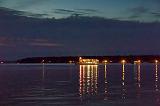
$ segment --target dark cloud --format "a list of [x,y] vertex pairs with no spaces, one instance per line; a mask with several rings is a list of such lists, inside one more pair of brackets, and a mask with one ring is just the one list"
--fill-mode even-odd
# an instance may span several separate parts
[[80,15],[85,15],[89,14],[89,13],[81,11],[72,10],[64,9],[56,9],[55,8],[54,13],[60,14],[64,14],[67,15],[65,14],[70,15],[77,15],[75,14]]
[[32,46],[45,47],[58,47],[62,46],[62,45],[54,43],[52,43],[44,42],[46,43],[42,42],[44,43],[40,42],[31,42],[33,43],[28,44]]
[[143,17],[147,18],[145,17],[151,17],[155,19],[158,19],[159,21],[160,16],[160,12],[156,10],[150,8],[142,7],[144,6],[141,6],[133,8],[126,10],[130,13],[130,17],[129,15],[128,19],[134,19],[145,18]]
[[52,41],[48,39],[44,38],[40,38],[36,39],[23,37],[24,38],[20,37],[17,37],[19,36],[12,38],[1,36],[0,36],[0,47],[18,47],[25,46],[23,47],[29,46],[33,46],[37,47],[35,46],[40,47],[59,47],[63,45],[61,44],[55,43]]
[[29,12],[22,11],[18,11],[16,10],[3,7],[0,7],[0,12],[5,12],[5,14],[10,14],[8,15],[12,14],[10,15],[24,16],[38,18],[42,18],[47,16],[47,14],[37,14]]
[[92,14],[96,13],[100,13],[100,11],[95,9],[74,9],[76,10],[89,13]]
[[53,13],[60,14],[64,14],[67,15],[65,14],[70,15],[76,13],[76,11],[64,9],[57,9],[53,10],[55,12]]
[[55,13],[59,14],[63,14],[67,15],[65,14],[70,15],[94,15],[95,13],[99,13],[99,11],[94,9],[76,9],[72,10],[66,9],[57,9],[53,10],[54,12]]
[[52,41],[48,39],[44,38],[42,39],[43,38],[40,38],[36,39],[32,39],[28,40],[27,38],[26,42],[27,40],[27,45],[35,46],[42,47],[61,47],[62,45],[63,44],[59,44]]
[[139,15],[132,15],[127,18],[131,19],[136,19],[140,17]]
[[151,11],[147,8],[142,6],[138,6],[138,7],[131,8],[127,10],[130,14],[131,15],[127,18],[132,19],[133,19],[141,17],[143,17],[143,15],[147,14]]
[[55,9],[55,13],[56,12],[64,14],[67,13],[67,14],[70,13],[74,13],[76,11],[64,9]]
[[47,14],[38,14],[26,12],[22,12],[19,14],[16,15],[31,17],[38,18],[44,18],[49,15]]
[[152,15],[157,18],[160,18],[160,12],[151,12]]
[[150,10],[149,9],[142,6],[138,6],[140,7],[130,8],[132,9],[128,10],[134,14],[140,14],[138,15],[146,13]]

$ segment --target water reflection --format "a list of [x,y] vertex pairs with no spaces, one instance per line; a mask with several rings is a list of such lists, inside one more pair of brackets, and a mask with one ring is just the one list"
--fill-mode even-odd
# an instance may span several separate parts
[[122,83],[121,81],[122,85],[122,99],[125,99],[126,97],[126,93],[125,80],[125,63],[122,63],[122,79],[121,77]]
[[158,69],[158,63],[156,61],[155,66],[155,93],[156,101],[159,105],[160,104],[159,91],[159,83],[158,85],[159,81],[158,76],[159,78]]
[[44,85],[45,75],[45,64],[43,62],[42,67],[42,82]]
[[96,95],[97,93],[97,86],[98,70],[98,65],[80,65],[80,70],[79,79],[80,77],[79,82],[80,84],[79,93],[81,97],[85,96]]
[[[29,68],[26,66],[15,66],[18,68],[14,69],[13,67],[5,70],[6,66],[3,70],[0,71],[1,78],[0,76],[0,97],[2,97],[0,100],[0,106],[9,106],[13,104],[16,106],[23,105],[21,106],[26,106],[53,105],[60,106],[64,105],[73,106],[82,106],[91,105],[95,103],[98,106],[102,105],[104,106],[111,105],[120,106],[127,105],[135,106],[135,105],[139,106],[143,105],[152,106],[156,106],[160,105],[159,76],[159,63],[153,64],[137,63],[133,65],[125,63],[123,64],[116,64],[98,65],[100,66],[94,65],[80,65],[77,69],[77,65],[73,66],[73,65],[66,66],[60,65],[56,65],[50,66],[46,64],[44,65],[33,66]],[[28,71],[24,70],[28,68]],[[79,94],[81,97],[80,99]],[[79,86],[76,85],[79,84]]]
[[[45,85],[46,81],[45,82],[46,78],[46,74],[45,65],[46,64],[42,63],[42,67],[41,80],[40,87],[41,85],[40,89],[43,90],[45,89]],[[43,91],[42,94],[43,96]]]
[[155,63],[155,91],[159,91],[158,84],[158,65],[159,64]]
[[141,67],[139,63],[137,66],[138,67],[137,70],[137,79],[138,83],[137,81],[138,85],[139,89],[141,86]]
[[104,68],[104,75],[105,81],[104,79],[105,83],[105,91],[104,89],[105,96],[104,100],[108,100],[109,91],[108,90],[108,83],[107,76],[108,74],[107,69],[107,65],[105,63]]
[[136,96],[138,98],[142,97],[141,96],[141,63],[135,63],[134,65],[134,69],[136,82],[136,93],[137,91]]

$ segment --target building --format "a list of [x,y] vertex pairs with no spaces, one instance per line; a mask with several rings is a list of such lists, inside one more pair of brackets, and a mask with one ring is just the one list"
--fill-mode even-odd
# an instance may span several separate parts
[[84,65],[82,64],[87,65],[95,65],[99,64],[99,60],[97,59],[83,59],[81,56],[79,59],[79,64],[80,64]]

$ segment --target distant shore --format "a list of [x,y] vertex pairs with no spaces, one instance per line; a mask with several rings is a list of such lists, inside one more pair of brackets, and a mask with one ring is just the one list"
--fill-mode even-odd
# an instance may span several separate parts
[[1,64],[8,63],[14,63],[18,64],[27,63],[46,63],[55,64],[55,63],[59,64],[66,63],[73,64],[77,64],[79,61],[79,57],[90,59],[98,59],[100,64],[105,60],[107,60],[109,64],[110,63],[119,63],[122,61],[120,60],[125,60],[127,64],[128,63],[135,63],[133,62],[140,60],[143,64],[143,62],[150,63],[155,63],[155,61],[159,62],[160,60],[160,55],[130,55],[124,56],[120,55],[118,56],[64,56],[54,57],[56,56],[50,57],[31,57],[20,59],[13,61],[1,61]]

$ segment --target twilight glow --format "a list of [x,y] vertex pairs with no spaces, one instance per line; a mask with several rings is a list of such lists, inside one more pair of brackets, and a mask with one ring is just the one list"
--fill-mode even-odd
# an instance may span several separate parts
[[49,17],[49,18],[53,17],[58,18],[63,18],[74,14],[78,14],[86,16],[101,16],[101,17],[117,19],[124,20],[130,20],[149,21],[155,21],[160,20],[160,9],[159,4],[160,6],[160,1],[158,0],[67,0],[67,3],[66,0],[2,0],[4,1],[1,0],[0,5],[2,7],[4,7],[17,10],[31,13],[36,14],[40,14],[44,17]]

